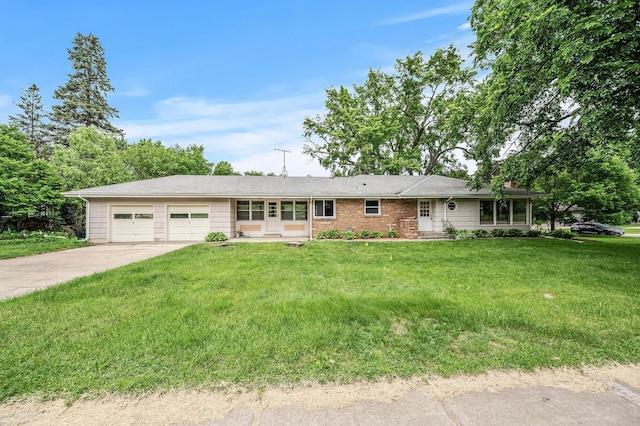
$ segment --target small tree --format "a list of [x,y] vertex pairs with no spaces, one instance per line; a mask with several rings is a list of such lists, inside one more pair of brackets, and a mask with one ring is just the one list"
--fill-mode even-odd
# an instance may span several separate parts
[[14,105],[19,107],[22,112],[14,116],[9,116],[9,122],[17,127],[19,131],[25,134],[27,139],[32,146],[37,158],[42,159],[48,159],[52,153],[52,149],[46,124],[42,121],[46,116],[43,108],[40,90],[37,85],[34,84],[27,89],[23,89],[23,93],[20,97],[20,102]]
[[590,149],[586,154],[584,158],[579,160],[579,168],[573,165],[548,168],[543,175],[537,179],[533,189],[550,194],[549,196],[534,202],[535,215],[548,221],[553,231],[556,221],[568,218],[575,212],[593,220],[621,224],[629,221],[640,205],[640,191],[637,181],[637,175],[620,156],[613,155],[605,150]]
[[213,170],[213,175],[240,175],[240,173],[236,172],[233,168],[233,167],[229,162],[225,161],[219,161],[215,166]]
[[107,75],[104,51],[97,37],[93,34],[83,35],[78,32],[73,41],[73,47],[67,51],[75,73],[69,74],[69,81],[54,92],[54,98],[62,102],[58,105],[52,105],[51,122],[51,128],[55,138],[55,142],[66,146],[68,135],[74,130],[80,127],[94,127],[108,134],[121,135],[122,131],[113,126],[109,120],[118,117],[118,111],[107,103],[106,96],[114,90]]

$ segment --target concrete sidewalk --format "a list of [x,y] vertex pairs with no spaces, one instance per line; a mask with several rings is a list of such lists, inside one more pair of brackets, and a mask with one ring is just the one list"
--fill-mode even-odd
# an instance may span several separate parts
[[136,244],[104,244],[17,258],[0,260],[0,300],[20,295],[77,278],[153,257],[185,247],[192,243],[140,243]]
[[[210,426],[357,425],[439,425],[449,426],[472,425],[502,426],[523,425],[640,425],[640,365],[615,365],[611,367],[587,367],[582,371],[562,368],[535,372],[499,372],[476,376],[422,380],[418,379],[344,385],[317,385],[244,392],[237,390],[218,392],[176,390],[138,396],[107,396],[95,399],[82,399],[66,406],[63,400],[40,402],[36,400],[18,401],[0,404],[0,425],[30,424],[37,425],[202,425]],[[626,377],[629,383],[621,381]]]
[[[262,411],[258,424],[263,425],[392,425],[445,425],[449,426],[468,425],[506,426],[521,425],[640,425],[640,405],[635,404],[611,391],[603,393],[579,393],[547,387],[534,387],[522,389],[508,389],[498,393],[478,392],[437,400],[426,391],[416,390],[401,399],[388,403],[371,401],[361,402],[345,409],[306,411],[290,406]],[[204,424],[211,425],[255,425],[255,417],[250,410],[240,409],[223,419]],[[637,392],[633,395],[637,401],[640,397]],[[616,384],[620,389],[624,386]]]

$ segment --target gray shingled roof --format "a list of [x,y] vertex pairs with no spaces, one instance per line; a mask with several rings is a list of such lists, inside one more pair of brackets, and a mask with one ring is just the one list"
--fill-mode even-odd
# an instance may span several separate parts
[[[471,198],[491,196],[488,186],[478,191],[469,188],[465,180],[434,175],[426,176],[393,176],[363,175],[351,177],[298,177],[248,176],[199,176],[177,175],[173,176],[64,192],[67,197],[100,198],[110,197],[143,198],[153,197],[208,198],[311,198],[327,197],[336,198],[361,198],[365,197],[386,198],[419,198],[442,197]],[[523,189],[505,188],[505,195],[530,197],[541,195]]]

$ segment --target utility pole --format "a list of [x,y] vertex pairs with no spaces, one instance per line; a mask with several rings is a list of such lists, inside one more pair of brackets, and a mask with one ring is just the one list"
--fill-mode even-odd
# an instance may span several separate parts
[[279,151],[283,153],[283,168],[281,174],[282,177],[287,177],[288,175],[286,168],[286,153],[290,153],[293,151],[282,149],[277,149],[276,147],[275,151]]

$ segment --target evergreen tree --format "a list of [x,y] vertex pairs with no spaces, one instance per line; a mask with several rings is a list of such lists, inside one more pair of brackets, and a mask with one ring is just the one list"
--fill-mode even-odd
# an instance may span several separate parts
[[108,104],[106,98],[107,94],[114,91],[106,72],[106,62],[104,58],[104,50],[96,36],[92,34],[84,35],[78,32],[73,41],[73,47],[68,49],[69,57],[75,72],[69,75],[69,80],[65,85],[58,88],[54,93],[54,98],[62,102],[58,105],[53,105],[51,114],[52,128],[56,143],[67,145],[67,137],[74,130],[80,127],[94,127],[108,134],[121,135],[122,131],[111,124],[110,119],[118,117],[118,110]]
[[29,143],[31,144],[35,154],[38,159],[48,159],[52,152],[52,148],[47,130],[47,126],[43,121],[46,115],[43,109],[40,90],[35,83],[27,89],[23,89],[23,93],[20,98],[20,103],[15,104],[23,111],[15,116],[9,116],[9,122],[17,127],[19,131],[25,134]]

